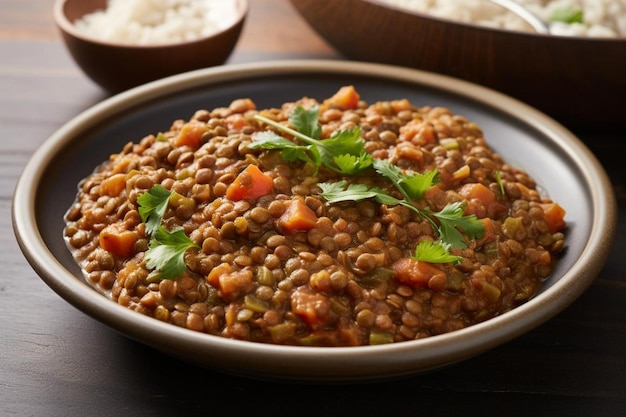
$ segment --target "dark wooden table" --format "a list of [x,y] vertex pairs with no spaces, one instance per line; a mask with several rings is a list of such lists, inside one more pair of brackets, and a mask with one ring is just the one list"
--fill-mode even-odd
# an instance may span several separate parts
[[[77,114],[108,96],[81,73],[68,55],[51,20],[52,0],[0,0],[0,263],[0,416],[127,416],[212,415],[230,409],[236,414],[313,416],[358,414],[393,416],[425,415],[626,416],[626,180],[624,160],[626,141],[624,130],[604,130],[600,127],[574,131],[600,159],[613,180],[621,214],[615,244],[607,264],[589,290],[563,313],[523,336],[471,360],[431,373],[383,383],[308,386],[243,379],[193,367],[125,338],[70,306],[43,283],[29,266],[18,247],[11,227],[10,212],[13,189],[21,170],[37,147],[54,131]],[[252,0],[252,9],[240,44],[228,64],[287,58],[341,58],[298,17],[287,0]]]

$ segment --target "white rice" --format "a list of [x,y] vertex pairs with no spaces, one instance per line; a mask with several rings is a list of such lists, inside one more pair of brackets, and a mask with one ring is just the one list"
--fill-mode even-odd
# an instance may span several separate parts
[[[565,36],[592,37],[626,37],[626,0],[514,0],[526,7],[537,16],[549,23],[550,33],[554,35]],[[380,0],[386,3],[418,12],[430,14],[434,16],[463,22],[510,30],[527,31],[533,31],[522,19],[510,12],[486,0]],[[549,21],[555,10],[573,8],[583,12],[583,23],[566,23]]]
[[74,23],[76,28],[85,35],[104,41],[130,44],[145,45],[169,43],[192,40],[214,33],[231,25],[237,16],[236,9],[236,2],[229,0],[109,0],[106,9],[88,14]]

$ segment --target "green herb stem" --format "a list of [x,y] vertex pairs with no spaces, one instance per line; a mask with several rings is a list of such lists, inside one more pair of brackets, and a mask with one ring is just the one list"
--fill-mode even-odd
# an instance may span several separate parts
[[308,144],[314,145],[318,146],[321,145],[321,141],[314,139],[291,128],[259,114],[255,114],[254,118],[264,123],[276,128],[297,138]]

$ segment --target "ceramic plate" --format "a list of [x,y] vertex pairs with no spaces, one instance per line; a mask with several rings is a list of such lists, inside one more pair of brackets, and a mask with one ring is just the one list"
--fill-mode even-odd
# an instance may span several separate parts
[[[151,83],[113,97],[85,111],[64,125],[39,148],[25,168],[16,188],[13,205],[13,225],[20,247],[35,271],[58,294],[77,308],[128,337],[195,364],[239,375],[287,380],[316,381],[344,381],[388,378],[428,371],[472,357],[520,335],[548,320],[573,302],[592,282],[608,256],[616,222],[616,204],[606,173],[583,143],[562,126],[538,111],[502,94],[463,81],[419,71],[375,64],[337,61],[283,61],[254,64],[233,65],[187,73]],[[63,241],[64,214],[74,200],[78,183],[111,154],[119,152],[125,143],[138,140],[148,134],[166,130],[176,118],[188,119],[197,110],[226,106],[236,98],[251,97],[259,108],[276,107],[304,96],[324,99],[346,84],[353,84],[367,102],[406,98],[416,105],[444,106],[480,125],[489,143],[510,163],[529,172],[552,199],[558,201],[567,211],[566,248],[553,274],[536,297],[512,311],[478,325],[454,332],[421,340],[380,346],[339,348],[290,347],[231,340],[179,328],[124,308],[101,295],[85,282]]]

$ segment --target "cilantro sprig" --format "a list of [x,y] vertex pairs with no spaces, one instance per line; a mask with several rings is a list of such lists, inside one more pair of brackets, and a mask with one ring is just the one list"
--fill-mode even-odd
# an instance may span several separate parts
[[[410,199],[398,199],[388,194],[378,187],[369,187],[363,184],[349,184],[344,180],[338,182],[318,184],[322,190],[322,195],[330,204],[345,201],[360,201],[368,199],[373,199],[381,204],[392,205],[401,205],[408,208],[416,213],[422,218],[428,221],[439,236],[438,240],[434,242],[428,247],[421,245],[416,248],[415,259],[434,263],[449,262],[451,258],[455,262],[461,259],[457,257],[448,258],[439,256],[441,252],[449,253],[452,248],[459,248],[463,249],[468,247],[460,230],[464,231],[470,238],[478,238],[482,236],[485,228],[475,215],[467,216],[463,215],[464,203],[460,202],[451,203],[445,206],[443,210],[436,212],[423,208],[419,208],[412,203]],[[433,173],[429,172],[423,177],[431,177]],[[421,177],[421,174],[413,174]]]
[[179,277],[186,271],[186,265],[184,261],[184,255],[189,248],[199,248],[199,246],[187,236],[181,227],[171,232],[166,229],[161,223],[169,202],[172,192],[157,183],[149,191],[144,193],[137,198],[140,216],[146,227],[146,231],[151,237],[145,257],[147,267],[158,271],[158,278],[165,279],[174,279]]
[[439,182],[438,170],[407,175],[401,169],[387,161],[375,159],[365,151],[364,144],[359,127],[337,132],[329,139],[319,140],[321,133],[318,109],[315,105],[307,111],[299,105],[290,116],[289,122],[296,130],[259,115],[254,116],[259,120],[295,137],[307,145],[301,145],[275,133],[267,131],[257,134],[251,147],[269,150],[280,150],[287,161],[300,160],[314,164],[316,171],[323,165],[344,175],[354,175],[372,167],[377,173],[390,181],[402,193],[403,199],[394,197],[378,187],[369,187],[364,184],[354,183],[348,184],[346,180],[329,183],[319,183],[323,196],[330,204],[346,201],[358,201],[373,199],[381,204],[405,206],[429,222],[438,235],[438,241],[417,245],[415,259],[435,263],[458,262],[461,258],[450,254],[452,248],[467,248],[462,232],[471,238],[481,237],[484,232],[484,226],[474,215],[468,216],[463,215],[464,206],[462,202],[450,203],[439,212],[417,207],[414,203],[422,199],[427,190]]
[[341,174],[354,175],[372,166],[372,156],[364,150],[365,141],[361,137],[361,130],[358,126],[351,129],[341,130],[328,139],[320,140],[322,132],[319,122],[319,109],[316,105],[307,110],[298,105],[290,116],[289,123],[294,126],[295,130],[266,117],[259,115],[255,115],[256,119],[293,136],[305,144],[300,144],[290,140],[271,131],[266,131],[258,133],[250,147],[271,150],[281,150],[284,158],[288,161],[301,160],[305,162],[312,163],[317,171],[323,165]]

